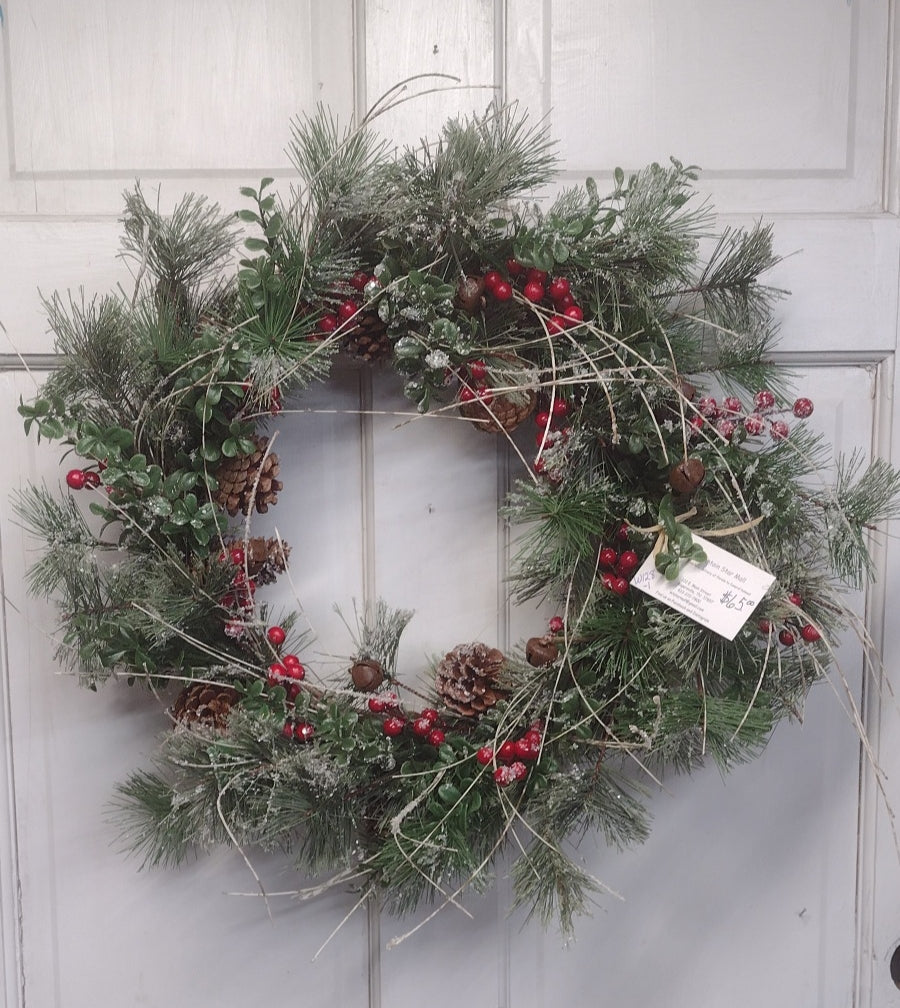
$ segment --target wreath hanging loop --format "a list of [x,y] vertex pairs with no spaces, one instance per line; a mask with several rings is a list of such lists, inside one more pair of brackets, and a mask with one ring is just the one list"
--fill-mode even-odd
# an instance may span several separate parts
[[[516,832],[516,901],[569,930],[598,886],[565,854],[565,839],[598,830],[613,844],[638,843],[648,831],[637,782],[619,757],[639,752],[641,765],[691,768],[707,757],[726,767],[760,752],[776,723],[799,708],[810,685],[825,674],[842,616],[841,584],[861,585],[872,572],[866,530],[896,513],[898,474],[881,460],[837,459],[831,483],[812,494],[807,480],[823,471],[822,442],[806,428],[812,400],[791,397],[770,358],[777,293],[762,280],[776,260],[769,226],[724,230],[704,263],[698,241],[713,229],[708,206],[695,198],[696,170],[675,160],[627,175],[617,168],[608,196],[591,179],[534,203],[557,169],[552,144],[512,106],[491,106],[485,114],[447,123],[436,143],[392,153],[370,126],[342,129],[325,109],[294,123],[290,149],[303,186],[283,201],[268,178],[241,191],[250,203],[229,218],[196,195],[161,216],[136,188],[125,196],[123,252],[135,265],[135,292],[83,300],[54,296],[45,304],[62,361],[34,400],[19,407],[27,427],[75,452],[62,495],[34,485],[19,495],[18,512],[46,547],[27,577],[31,591],[58,599],[62,614],[60,656],[92,688],[110,678],[179,688],[154,769],[131,775],[116,799],[130,845],[149,865],[179,862],[194,848],[225,842],[287,851],[299,871],[352,881],[400,913],[488,885],[492,865]],[[522,468],[503,513],[522,530],[511,586],[515,601],[546,600],[558,613],[504,653],[492,641],[437,645],[442,656],[415,686],[396,669],[398,642],[413,613],[380,602],[356,616],[345,666],[326,675],[295,612],[273,610],[266,588],[290,572],[291,544],[254,533],[251,521],[285,494],[275,440],[279,414],[304,388],[326,379],[337,354],[398,372],[417,414],[468,419],[476,451],[485,432],[507,439]],[[707,537],[727,541],[728,556],[772,582],[755,596],[728,583],[703,616],[742,607],[731,637],[649,591],[656,577],[684,586],[712,563]],[[245,250],[235,271],[226,264],[239,239]]]

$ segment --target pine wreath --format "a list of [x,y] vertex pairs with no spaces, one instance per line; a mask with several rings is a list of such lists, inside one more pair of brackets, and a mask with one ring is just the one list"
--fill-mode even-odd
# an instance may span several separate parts
[[[27,428],[70,446],[81,461],[65,477],[70,493],[32,485],[17,499],[18,512],[46,547],[28,575],[30,590],[61,602],[63,660],[92,688],[111,678],[178,688],[154,768],[124,781],[116,801],[129,845],[150,865],[178,863],[194,849],[225,842],[286,850],[298,870],[377,894],[397,913],[487,886],[500,851],[512,847],[516,902],[570,930],[597,886],[565,853],[566,841],[591,829],[618,846],[639,842],[648,832],[645,812],[622,756],[688,770],[708,756],[725,768],[760,752],[777,722],[798,712],[811,685],[825,675],[845,612],[839,592],[872,576],[867,531],[896,512],[898,474],[881,460],[837,459],[830,486],[808,487],[830,464],[827,447],[802,423],[814,410],[809,398],[793,399],[770,359],[779,293],[761,280],[775,260],[769,226],[715,233],[709,209],[694,194],[695,170],[676,161],[616,176],[606,197],[591,179],[539,205],[525,200],[555,178],[553,144],[510,106],[491,106],[484,115],[447,122],[437,142],[392,154],[369,127],[341,129],[326,110],[295,121],[291,149],[303,186],[282,201],[269,178],[241,192],[253,205],[231,216],[193,195],[166,217],[151,208],[138,187],[125,195],[123,253],[135,263],[135,292],[79,301],[55,295],[46,306],[62,362],[32,402],[19,406]],[[345,673],[336,679],[317,674],[293,613],[273,614],[261,595],[289,567],[289,544],[251,534],[251,516],[276,504],[281,486],[271,431],[284,404],[327,377],[337,354],[398,371],[419,414],[457,412],[484,436],[508,438],[524,464],[505,513],[524,530],[511,589],[516,600],[550,599],[560,614],[505,654],[490,641],[443,642],[430,697],[413,692],[396,675],[397,642],[412,614],[381,603],[359,617]],[[708,538],[773,578],[771,589],[744,610],[731,640],[632,584],[642,568],[674,583],[705,564]],[[229,266],[241,224],[254,230],[236,272]],[[704,261],[698,243],[718,238]]]

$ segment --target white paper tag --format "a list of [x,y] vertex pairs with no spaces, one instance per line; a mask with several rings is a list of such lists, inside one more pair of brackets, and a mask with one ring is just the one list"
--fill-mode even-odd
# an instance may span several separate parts
[[632,585],[725,638],[732,641],[776,578],[772,575],[698,536],[692,539],[707,553],[707,560],[702,566],[692,561],[685,563],[675,581],[669,581],[655,569],[654,556],[649,556],[631,580]]

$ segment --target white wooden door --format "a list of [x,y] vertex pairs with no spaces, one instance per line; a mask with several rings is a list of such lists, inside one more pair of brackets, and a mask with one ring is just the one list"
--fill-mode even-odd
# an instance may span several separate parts
[[[472,90],[448,91],[402,105],[382,126],[401,141],[434,132],[446,114],[485,105],[492,85],[548,120],[561,145],[566,179],[609,178],[614,164],[632,167],[673,155],[704,167],[702,184],[729,223],[772,218],[783,262],[772,280],[794,292],[783,307],[783,356],[817,406],[816,418],[838,445],[888,455],[897,424],[893,404],[900,254],[896,4],[887,0],[446,0],[77,0],[2,0],[4,156],[0,188],[0,319],[9,338],[0,349],[0,425],[6,462],[0,521],[3,603],[0,693],[0,987],[6,1008],[83,1008],[100,1005],[235,1006],[297,999],[328,1008],[484,1005],[547,1008],[561,1004],[884,1008],[900,1002],[888,965],[900,938],[900,860],[837,688],[818,687],[801,726],[783,726],[763,758],[722,781],[714,771],[667,781],[653,801],[655,829],[644,847],[619,855],[587,838],[581,849],[589,868],[625,898],[604,900],[573,946],[505,914],[509,893],[502,876],[492,894],[468,903],[472,920],[450,909],[388,951],[389,942],[425,919],[396,921],[369,907],[352,914],[313,963],[312,958],[354,905],[344,892],[307,904],[234,895],[254,888],[240,856],[226,850],[177,871],[142,873],[115,851],[103,810],[116,782],[146,760],[163,725],[158,708],[135,690],[84,692],[54,671],[51,611],[27,598],[22,584],[30,549],[11,517],[5,493],[26,481],[59,479],[58,455],[23,436],[15,407],[53,363],[37,290],[107,290],[125,276],[117,260],[119,193],[138,176],[168,204],[189,189],[238,207],[237,188],[267,174],[289,178],[284,153],[290,117],[320,99],[349,114],[408,74],[455,74]],[[507,545],[495,509],[506,482],[506,462],[490,441],[461,426],[442,432],[440,455],[426,421],[398,427],[389,411],[406,408],[394,383],[348,371],[306,399],[302,450],[286,419],[279,442],[287,486],[269,522],[304,548],[294,555],[294,577],[324,654],[348,649],[330,604],[378,594],[418,612],[405,641],[400,666],[468,639],[516,640],[531,624],[506,606],[501,584]],[[861,685],[859,649],[848,640],[841,658],[900,809],[900,703]],[[882,580],[858,605],[884,649],[889,680],[900,655],[900,627],[885,616],[900,597],[894,544],[881,552]],[[276,858],[254,860],[269,890],[292,889]],[[319,516],[316,539],[304,538],[294,514]],[[445,559],[437,568],[420,560],[425,549]]]

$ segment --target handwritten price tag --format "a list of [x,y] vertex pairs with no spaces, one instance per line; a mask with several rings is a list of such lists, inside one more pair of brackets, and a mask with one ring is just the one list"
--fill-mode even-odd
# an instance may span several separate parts
[[669,581],[656,571],[653,558],[649,557],[631,580],[632,585],[725,638],[732,641],[774,581],[773,576],[697,535],[693,540],[705,550],[708,560],[703,564],[686,562],[675,581]]

